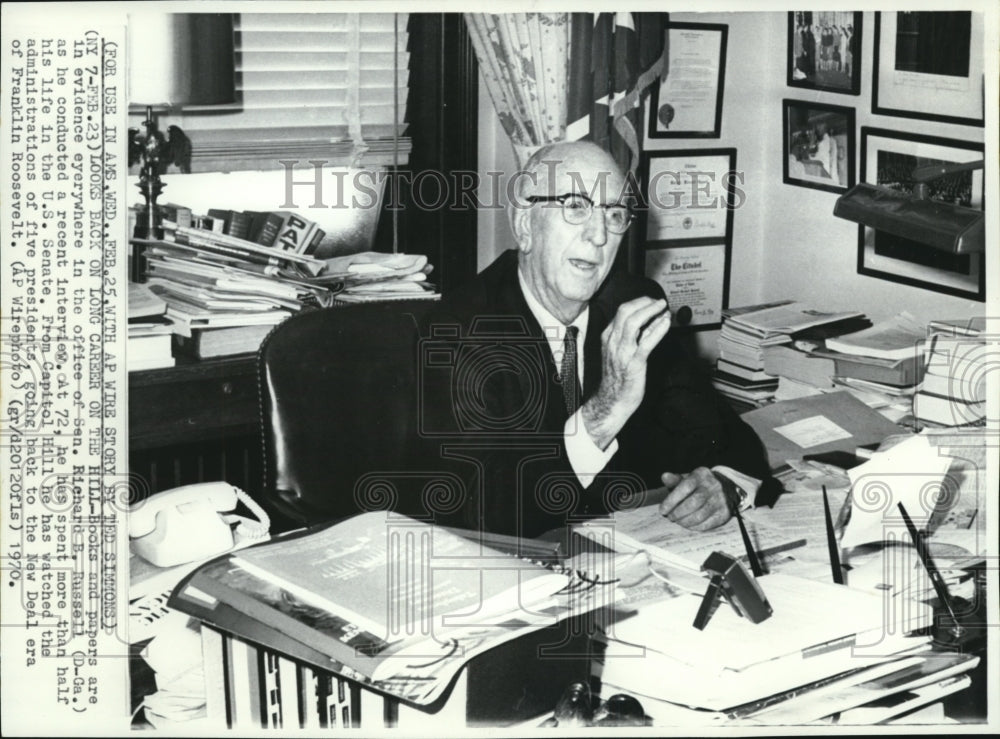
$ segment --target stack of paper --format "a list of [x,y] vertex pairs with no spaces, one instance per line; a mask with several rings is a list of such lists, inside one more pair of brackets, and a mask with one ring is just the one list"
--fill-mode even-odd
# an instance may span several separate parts
[[172,322],[165,315],[167,307],[165,302],[151,291],[147,286],[138,283],[128,282],[128,334],[126,352],[128,370],[132,371],[173,366],[175,362],[171,352],[171,335],[173,328]]
[[805,375],[791,369],[792,364],[803,367],[810,364],[808,377],[815,380],[817,370],[820,375],[816,384],[829,387],[829,368],[820,360],[811,359],[797,349],[780,347],[783,352],[777,353],[776,347],[790,344],[795,340],[813,340],[861,328],[870,324],[861,312],[853,311],[830,313],[813,310],[800,303],[788,302],[749,311],[736,311],[725,319],[719,338],[719,353],[714,382],[720,392],[730,397],[759,403],[773,396],[778,385],[777,376],[783,371],[795,374],[797,379],[805,379]]
[[440,299],[440,294],[426,279],[432,268],[425,255],[391,254],[371,252],[360,253],[326,260],[325,279],[337,279],[343,282],[343,289],[336,295],[336,303],[382,302],[391,300]]
[[[684,595],[648,604],[615,622],[609,629],[600,681],[610,692],[621,690],[639,696],[741,718],[758,714],[770,703],[775,706],[816,685],[847,673],[868,670],[929,647],[929,638],[910,635],[931,623],[931,608],[917,603],[890,628],[885,622],[885,605],[882,597],[840,586],[781,574],[765,575],[757,580],[773,609],[773,615],[758,625],[738,616],[725,604],[720,605],[703,631],[691,625],[700,605],[701,594]],[[833,711],[798,718],[811,721]]]
[[956,426],[978,423],[985,419],[987,367],[995,367],[1000,359],[1000,347],[995,342],[988,342],[983,332],[985,319],[967,321],[935,321],[930,324],[923,382],[913,399],[913,415],[927,425]]

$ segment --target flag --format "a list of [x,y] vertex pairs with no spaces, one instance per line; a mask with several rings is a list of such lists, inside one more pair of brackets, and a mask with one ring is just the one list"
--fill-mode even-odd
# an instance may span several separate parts
[[611,152],[623,168],[634,172],[638,164],[644,128],[641,124],[642,102],[651,85],[666,74],[668,14],[664,13],[573,13],[572,18],[566,140],[591,140]]

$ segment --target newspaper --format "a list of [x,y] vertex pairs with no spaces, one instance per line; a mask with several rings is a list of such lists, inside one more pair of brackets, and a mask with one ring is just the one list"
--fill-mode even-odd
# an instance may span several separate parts
[[[126,34],[129,11],[155,9],[239,12],[274,10],[268,3],[7,3],[3,4],[0,142],[3,177],[0,218],[0,449],[3,597],[0,630],[4,735],[122,735],[130,732],[127,510],[146,485],[128,474],[128,377],[125,360],[128,209],[139,197],[127,165],[128,101]],[[788,292],[811,293],[809,278],[857,292],[844,302],[885,314],[884,302],[898,299],[924,318],[948,318],[980,309],[982,304],[855,276],[852,268],[832,273],[792,274],[800,265],[770,265],[766,253],[771,238],[766,224],[788,218],[802,192],[781,183],[780,98],[798,91],[784,88],[787,15],[803,6],[705,1],[670,5],[672,21],[726,23],[730,30],[722,136],[715,142],[696,139],[694,147],[732,146],[756,167],[747,175],[747,212],[735,215],[735,238],[738,271],[756,265],[781,272],[742,298],[772,299],[785,292],[785,280],[798,280]],[[986,144],[987,230],[992,292],[986,306],[987,316],[996,316],[996,171],[997,27],[996,3],[973,0],[964,5],[982,15],[987,38],[974,46],[986,78],[986,128],[920,121],[918,132]],[[853,243],[838,243],[828,216],[834,197],[806,192],[795,222],[805,251],[853,250]],[[828,103],[857,108],[859,123],[909,130],[911,119],[871,118],[870,85],[875,13],[865,9],[860,97],[808,91]],[[484,87],[480,84],[480,168],[512,168],[507,143]],[[480,266],[506,245],[502,210],[480,214]],[[906,97],[930,100],[941,91],[908,72]],[[281,12],[331,12],[331,3],[282,3]],[[398,2],[398,9],[459,12],[469,7],[451,3],[425,8]],[[995,548],[997,511],[994,505],[986,514]],[[365,11],[363,4],[336,4],[335,12]],[[634,10],[664,11],[663,3],[637,3]],[[676,142],[649,139],[649,149],[672,148]],[[885,0],[876,7],[889,13],[905,6]],[[994,642],[990,665],[994,678],[998,661]],[[465,727],[445,725],[439,733],[461,732]],[[996,465],[995,435],[988,452]],[[995,484],[995,468],[981,477]],[[889,285],[888,298],[871,296]],[[694,11],[718,11],[703,19]],[[644,128],[649,110],[640,110]],[[541,9],[518,5],[510,10]]]

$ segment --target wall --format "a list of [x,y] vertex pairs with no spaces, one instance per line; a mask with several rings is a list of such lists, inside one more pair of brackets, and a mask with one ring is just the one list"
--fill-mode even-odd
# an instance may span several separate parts
[[[762,131],[771,132],[763,137],[765,149],[765,177],[769,187],[766,224],[761,245],[763,260],[761,299],[788,297],[807,301],[819,308],[864,310],[874,321],[906,310],[922,322],[935,318],[982,314],[985,304],[857,274],[857,225],[832,215],[836,194],[782,184],[782,98],[790,98],[856,107],[857,172],[860,177],[860,130],[863,125],[978,142],[983,142],[983,128],[871,115],[872,64],[874,45],[874,12],[863,13],[861,93],[859,97],[786,87],[784,65],[771,65],[762,80],[761,98],[769,101],[762,117]],[[777,48],[784,48],[787,26],[785,14],[764,14],[768,33]]]
[[[937,317],[982,314],[984,304],[857,274],[857,225],[831,215],[837,194],[782,184],[782,99],[789,98],[856,107],[857,159],[860,155],[860,126],[874,126],[973,141],[983,141],[981,128],[870,115],[874,13],[864,12],[861,95],[853,96],[791,88],[786,85],[787,17],[786,11],[743,13],[671,13],[672,21],[722,23],[729,25],[722,131],[720,139],[645,139],[646,150],[731,147],[737,148],[737,168],[745,173],[746,204],[735,213],[730,300],[732,306],[786,298],[799,299],[819,309],[859,309],[877,321],[906,309],[922,322]],[[511,147],[495,116],[484,84],[480,89],[480,170],[514,167]],[[512,243],[503,220],[490,211],[479,218],[479,264],[481,268]],[[698,349],[708,358],[716,355],[717,332],[698,333]]]
[[[767,111],[766,98],[760,94],[761,81],[773,65],[773,50],[780,48],[778,37],[772,35],[773,26],[767,13],[671,13],[671,21],[723,24],[728,25],[727,49],[721,135],[718,139],[645,139],[645,149],[649,151],[691,149],[736,148],[736,170],[743,172],[745,179],[740,186],[747,199],[734,213],[729,305],[736,306],[762,302],[763,257],[770,191],[767,169],[767,128],[759,123]],[[697,345],[702,355],[715,357],[718,331],[702,331],[697,334]],[[644,120],[648,121],[648,102]]]

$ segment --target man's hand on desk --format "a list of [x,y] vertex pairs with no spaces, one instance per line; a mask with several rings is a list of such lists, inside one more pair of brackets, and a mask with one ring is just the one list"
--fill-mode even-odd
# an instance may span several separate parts
[[667,496],[659,505],[660,514],[685,528],[701,531],[709,530],[725,523],[732,515],[730,502],[720,482],[712,471],[705,467],[699,467],[684,476],[667,472],[660,477],[669,492]]

